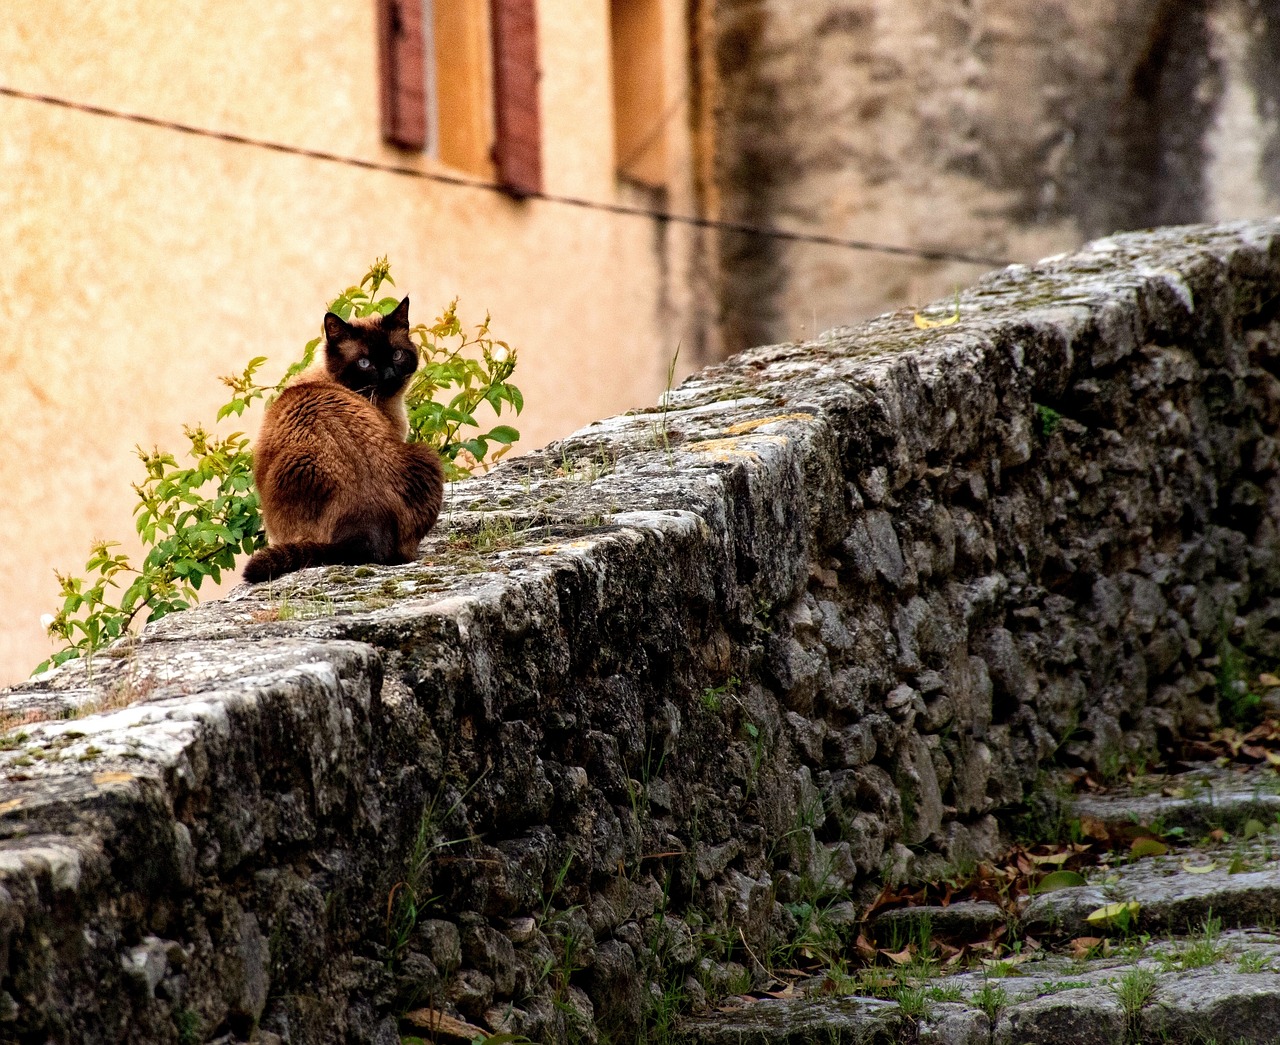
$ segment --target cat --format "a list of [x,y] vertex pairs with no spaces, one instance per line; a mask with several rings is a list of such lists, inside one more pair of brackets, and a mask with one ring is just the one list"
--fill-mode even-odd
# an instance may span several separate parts
[[303,374],[271,403],[254,446],[254,477],[269,545],[253,554],[243,570],[244,579],[255,584],[311,565],[366,563],[401,564],[415,559],[419,543],[437,520],[443,496],[443,470],[438,454],[425,444],[405,442],[409,422],[404,397],[419,356],[409,336],[407,296],[388,314],[345,320],[330,311],[324,316],[325,356],[323,365]]

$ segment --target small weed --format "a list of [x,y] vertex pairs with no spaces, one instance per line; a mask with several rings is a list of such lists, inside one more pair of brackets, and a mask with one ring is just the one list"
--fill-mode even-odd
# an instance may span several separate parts
[[1225,953],[1224,948],[1219,945],[1222,925],[1221,920],[1208,915],[1202,923],[1199,932],[1189,939],[1185,946],[1177,953],[1164,959],[1162,963],[1170,967],[1184,970],[1205,967],[1216,963]]
[[1261,703],[1261,697],[1250,689],[1247,679],[1248,673],[1248,660],[1244,652],[1232,644],[1229,639],[1224,637],[1218,648],[1219,665],[1217,675],[1217,685],[1219,696],[1219,706],[1224,720],[1235,726],[1250,726],[1256,723]]
[[1271,971],[1271,958],[1256,952],[1246,952],[1239,957],[1238,968],[1241,973],[1258,973]]
[[1008,1005],[1008,996],[1006,990],[1002,987],[984,983],[980,989],[972,996],[971,1001],[977,1008],[985,1014],[990,1025],[994,1027],[1000,1015]]
[[1058,411],[1042,404],[1035,404],[1036,424],[1040,435],[1046,439],[1050,436],[1061,426],[1062,416]]
[[958,1002],[964,1000],[964,991],[957,985],[947,985],[945,986],[930,986],[926,992],[929,1000],[937,1002]]
[[723,698],[734,693],[740,685],[740,680],[737,676],[731,675],[721,685],[704,689],[700,698],[703,708],[712,713],[718,713],[722,710]]
[[179,1045],[195,1045],[202,1040],[202,1020],[198,1013],[191,1009],[182,1008],[175,1011],[172,1018],[177,1032],[177,1038]]
[[892,998],[897,1004],[902,1016],[909,1019],[917,1020],[927,1017],[929,1009],[925,988],[901,985],[893,991]]
[[743,727],[751,743],[751,752],[748,778],[744,798],[749,799],[753,793],[758,782],[758,774],[765,757],[765,748],[767,740],[765,733],[753,722],[748,721],[744,723]]
[[472,835],[443,840],[440,835],[443,828],[462,805],[467,796],[483,779],[483,773],[441,814],[439,809],[444,783],[423,810],[407,861],[405,878],[394,885],[388,894],[386,908],[386,927],[389,965],[396,962],[412,934],[420,917],[438,898],[427,895],[433,858],[442,850],[474,840]]
[[669,467],[673,463],[673,459],[668,428],[668,415],[670,407],[670,399],[674,383],[675,372],[681,345],[677,344],[676,350],[671,359],[667,369],[665,390],[661,400],[661,407],[660,418],[654,430],[654,437],[655,445],[663,449],[666,454]]
[[1152,970],[1140,967],[1128,970],[1111,986],[1131,1026],[1142,1008],[1146,1005],[1154,993],[1156,982],[1156,975]]
[[300,620],[317,619],[331,617],[337,613],[332,599],[323,596],[292,603],[286,595],[281,601],[277,609],[276,619],[282,621],[295,619]]

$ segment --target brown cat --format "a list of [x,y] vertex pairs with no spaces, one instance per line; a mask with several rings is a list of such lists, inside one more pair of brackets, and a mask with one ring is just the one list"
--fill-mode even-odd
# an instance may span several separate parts
[[254,447],[254,475],[269,545],[255,553],[243,569],[245,579],[255,584],[310,565],[406,562],[415,559],[419,543],[436,521],[443,496],[443,470],[437,454],[426,445],[404,442],[409,427],[403,394],[418,364],[418,354],[409,337],[407,296],[389,315],[344,320],[331,312],[324,315],[325,361],[285,389],[268,410]]

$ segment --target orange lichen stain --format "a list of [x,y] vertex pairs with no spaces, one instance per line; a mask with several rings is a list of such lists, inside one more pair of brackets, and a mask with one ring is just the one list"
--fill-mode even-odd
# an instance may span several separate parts
[[135,779],[136,775],[132,773],[124,771],[107,771],[96,773],[92,778],[95,785],[104,785],[118,783],[126,783]]
[[545,546],[538,549],[538,554],[549,555],[565,549],[588,549],[593,547],[596,542],[584,539],[578,539],[570,542]]
[[740,435],[766,425],[788,421],[799,420],[814,421],[815,415],[808,413],[790,413],[781,415],[776,415],[739,423],[724,429],[730,435]]
[[[755,451],[743,446],[740,440],[733,438],[723,438],[700,441],[689,445],[688,449],[696,452],[709,453],[718,461],[730,461],[743,458],[754,461],[759,461],[759,454]],[[762,441],[785,445],[788,441],[784,436],[757,435],[752,437],[754,441]]]

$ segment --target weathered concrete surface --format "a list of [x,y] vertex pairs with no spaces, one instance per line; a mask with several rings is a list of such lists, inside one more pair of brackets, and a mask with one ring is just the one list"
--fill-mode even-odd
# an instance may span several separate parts
[[901,313],[809,342],[758,349],[685,383],[660,410],[606,420],[459,488],[422,561],[405,567],[315,570],[162,620],[138,641],[7,694],[5,704],[27,719],[70,708],[76,717],[13,725],[1,753],[0,1035],[24,1042],[244,1040],[353,1043],[393,1041],[398,1014],[427,1005],[481,1027],[549,1039],[619,1040],[755,980],[795,936],[805,905],[866,901],[886,878],[991,855],[1002,842],[996,815],[1020,804],[1046,763],[1124,763],[1218,719],[1218,692],[1210,667],[1223,637],[1269,649],[1279,618],[1280,451],[1271,433],[1280,414],[1279,222],[1117,237],[1076,256],[995,274],[961,297],[959,324],[923,332]]

